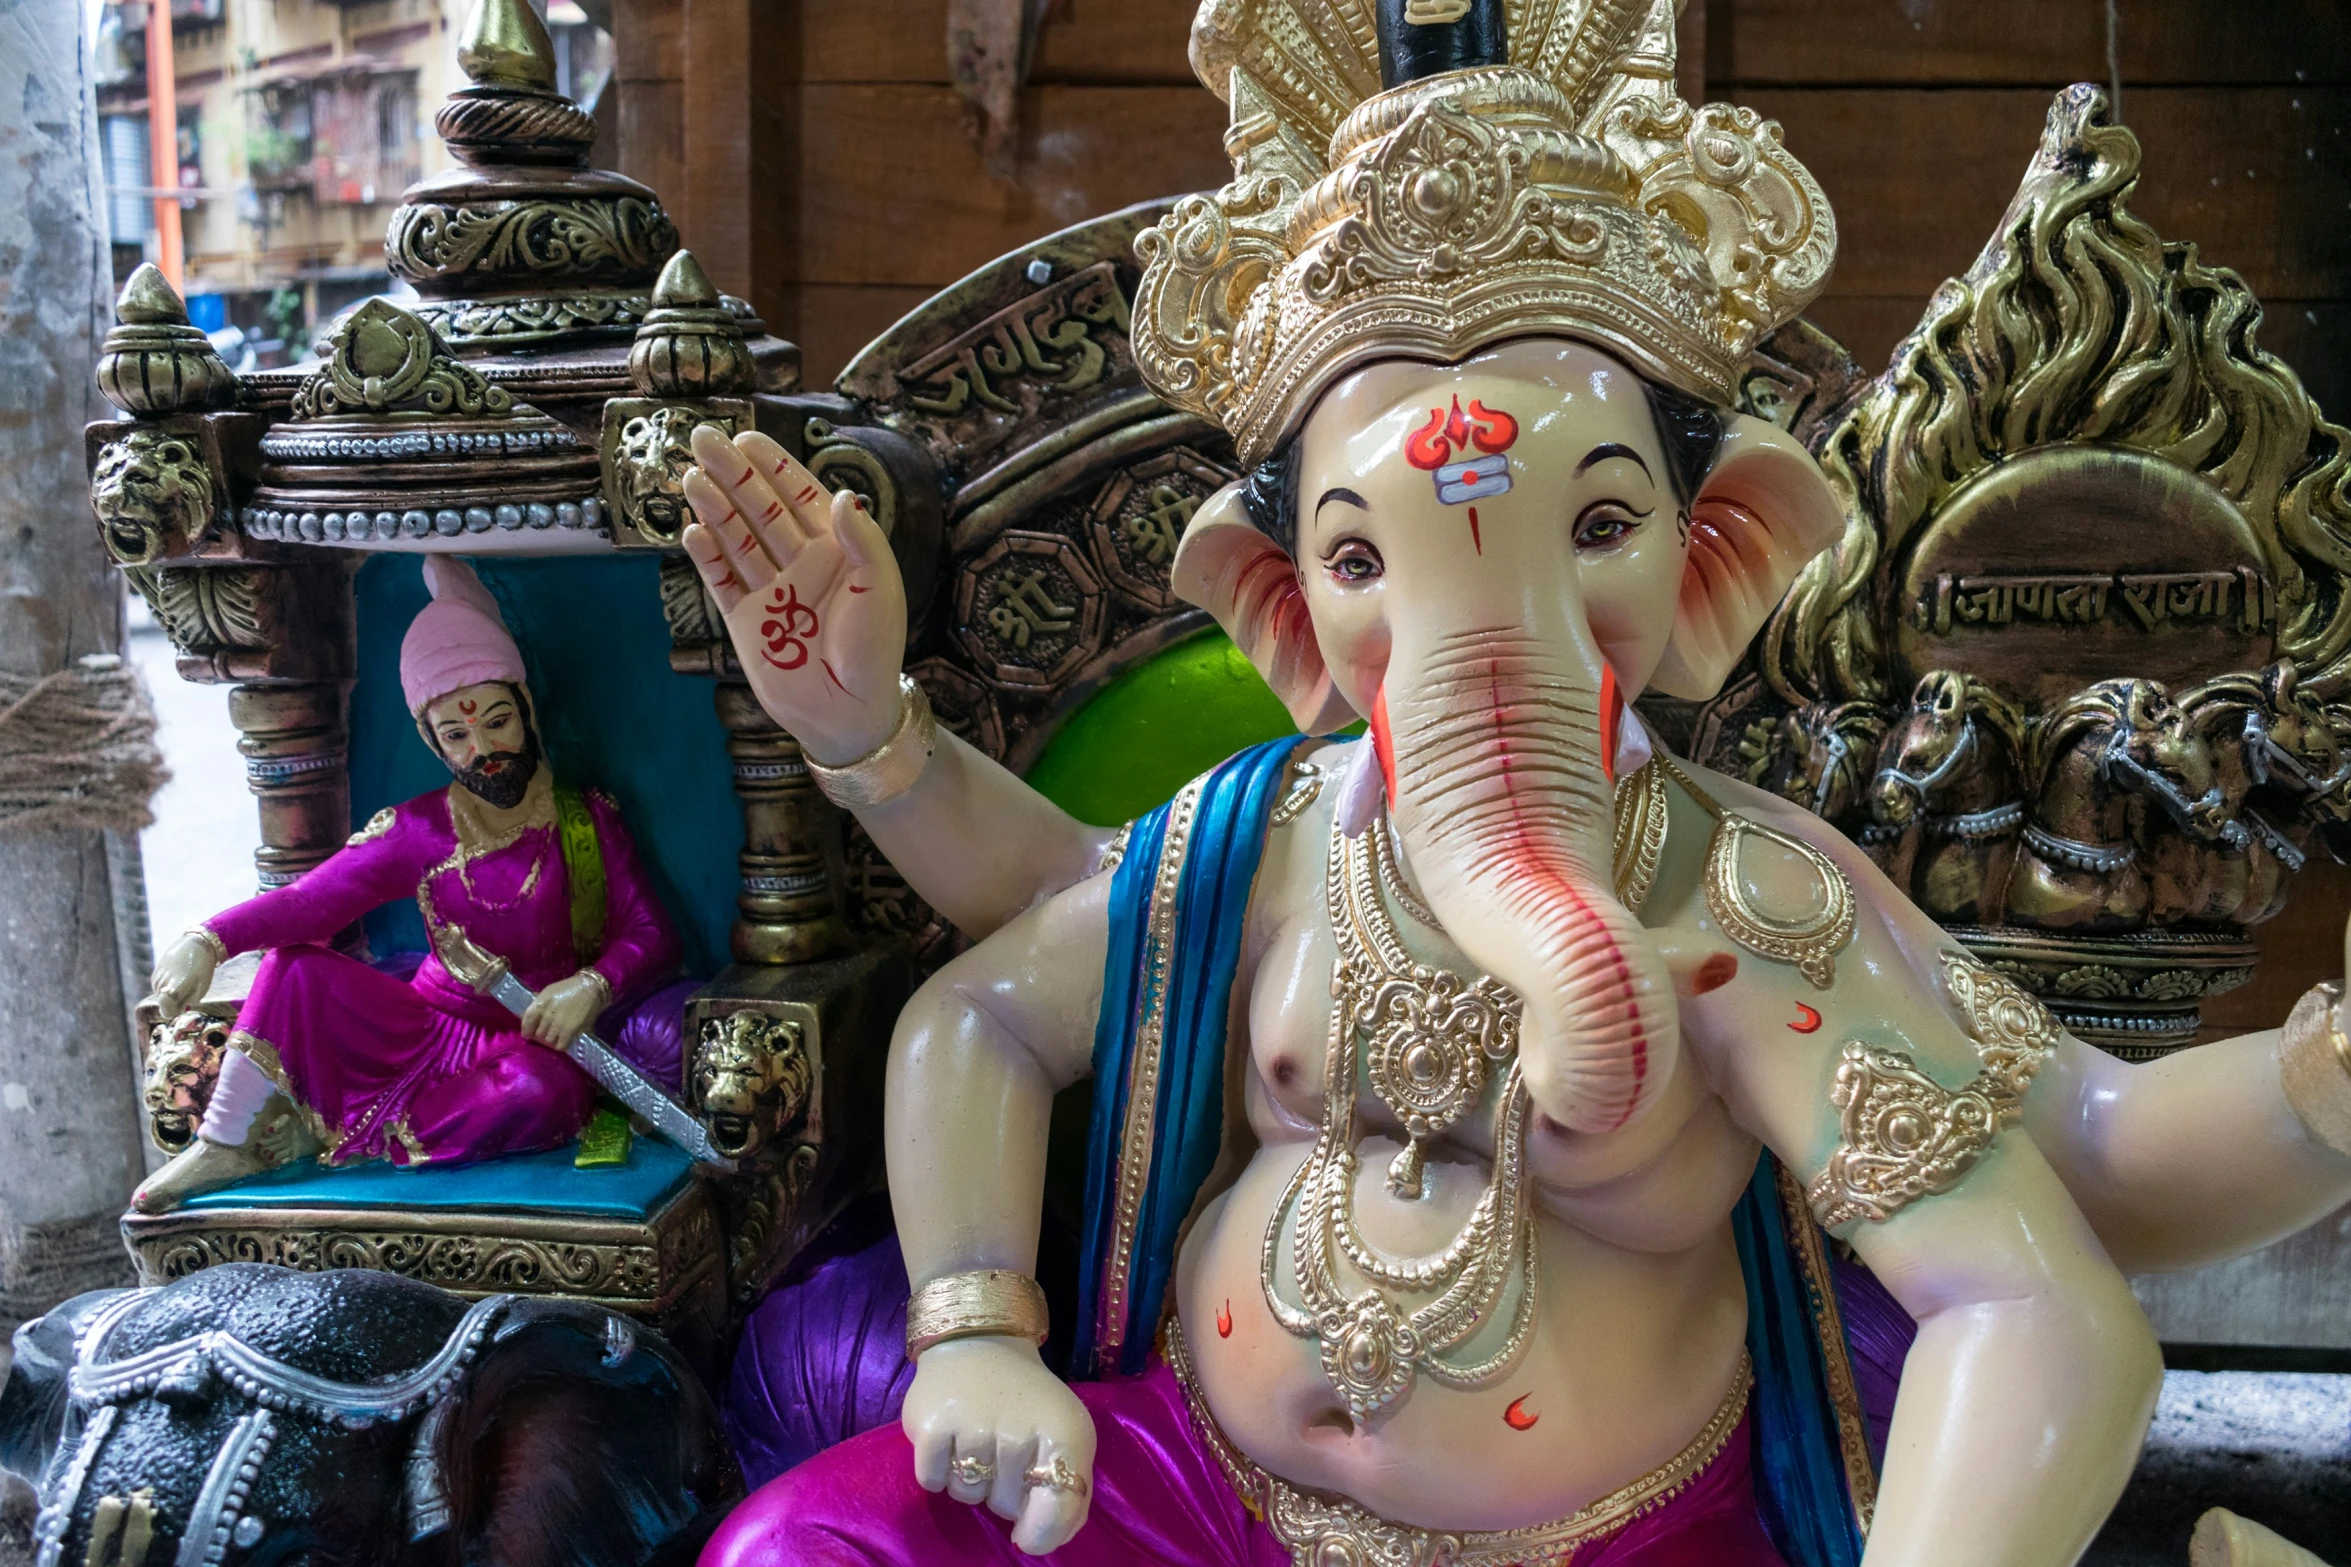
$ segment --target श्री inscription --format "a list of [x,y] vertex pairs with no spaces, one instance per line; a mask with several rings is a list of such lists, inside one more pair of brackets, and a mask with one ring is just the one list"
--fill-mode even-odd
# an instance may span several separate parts
[[1102,381],[1110,353],[1095,333],[1111,331],[1124,338],[1130,328],[1128,303],[1118,284],[1113,264],[1105,260],[1025,296],[909,366],[898,375],[913,408],[936,414],[956,414],[975,406],[1008,415],[1019,415],[1022,406],[1008,393],[1022,379],[1064,393],[1081,391]]
[[2266,575],[2248,566],[2201,572],[1996,575],[1938,574],[1914,612],[1914,622],[1921,630],[1944,636],[1957,629],[1998,627],[2027,622],[2064,625],[2089,625],[2115,618],[2145,631],[2231,620],[2242,634],[2257,635],[2273,628],[2276,614],[2275,590]]
[[1152,565],[1162,565],[1171,561],[1185,529],[1203,498],[1164,484],[1151,490],[1146,507],[1122,520],[1119,529],[1134,558]]
[[996,600],[985,613],[989,628],[1014,648],[1026,649],[1035,637],[1064,635],[1075,627],[1078,608],[1056,602],[1046,585],[1045,571],[1012,569],[1002,574],[996,582]]

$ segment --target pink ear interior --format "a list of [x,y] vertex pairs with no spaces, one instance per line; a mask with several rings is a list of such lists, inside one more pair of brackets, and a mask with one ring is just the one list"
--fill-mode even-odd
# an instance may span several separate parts
[[1816,463],[1792,437],[1762,421],[1744,417],[1735,421],[1712,472],[1691,507],[1691,535],[1673,636],[1651,686],[1669,695],[1700,700],[1713,696],[1804,565],[1836,540],[1843,527],[1843,508]]
[[1247,519],[1234,486],[1220,492],[1201,506],[1188,526],[1171,569],[1171,585],[1180,596],[1210,612],[1262,676],[1303,732],[1325,734],[1350,722],[1356,716],[1333,684],[1317,643],[1293,561]]

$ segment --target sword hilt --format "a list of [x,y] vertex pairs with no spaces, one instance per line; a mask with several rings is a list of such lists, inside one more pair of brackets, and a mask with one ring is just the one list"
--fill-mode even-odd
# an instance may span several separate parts
[[493,955],[471,940],[461,926],[449,923],[436,925],[432,933],[433,944],[445,967],[459,980],[485,996],[492,994],[509,972],[509,965],[505,959]]

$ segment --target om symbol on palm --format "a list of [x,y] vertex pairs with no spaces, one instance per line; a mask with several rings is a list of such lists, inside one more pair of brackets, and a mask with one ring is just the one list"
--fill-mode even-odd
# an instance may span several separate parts
[[782,587],[773,588],[767,608],[771,616],[761,622],[760,632],[765,644],[762,656],[774,667],[787,671],[801,668],[809,659],[807,639],[816,635],[821,627],[817,610],[798,599],[795,585],[788,591]]

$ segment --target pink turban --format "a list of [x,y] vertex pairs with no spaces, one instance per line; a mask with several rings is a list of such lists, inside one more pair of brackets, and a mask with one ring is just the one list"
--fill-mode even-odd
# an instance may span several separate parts
[[496,604],[471,567],[452,556],[428,554],[422,571],[433,600],[416,615],[405,635],[401,649],[400,668],[404,694],[412,715],[420,715],[428,704],[466,686],[494,681],[522,683],[526,676],[519,649],[506,628]]

